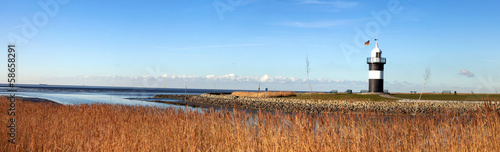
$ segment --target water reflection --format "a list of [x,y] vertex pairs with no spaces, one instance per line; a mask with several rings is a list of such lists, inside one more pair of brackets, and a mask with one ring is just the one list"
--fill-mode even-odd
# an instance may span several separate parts
[[[41,98],[53,101],[62,104],[68,105],[89,104],[98,103],[109,104],[133,105],[162,107],[164,108],[169,107],[180,108],[184,109],[186,106],[173,105],[169,104],[152,102],[157,100],[173,102],[179,102],[183,100],[175,99],[167,99],[151,98],[155,95],[160,93],[135,93],[131,92],[130,93],[120,92],[96,93],[82,92],[66,92],[62,93],[56,92],[15,92],[15,95],[19,97],[37,98]],[[0,95],[4,95],[7,96],[13,92],[0,92]],[[174,94],[172,93],[161,93],[162,94]]]

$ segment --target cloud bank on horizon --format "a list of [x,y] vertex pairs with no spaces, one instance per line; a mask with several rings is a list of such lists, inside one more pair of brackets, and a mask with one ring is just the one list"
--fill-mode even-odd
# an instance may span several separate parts
[[[76,85],[99,86],[122,86],[127,87],[132,86],[136,87],[169,88],[184,88],[186,84],[188,88],[205,89],[218,89],[241,90],[257,90],[260,85],[262,90],[267,87],[271,90],[294,91],[308,91],[307,80],[292,77],[270,76],[266,74],[262,76],[239,76],[234,74],[218,75],[195,76],[177,75],[168,75],[164,74],[156,76],[149,75],[137,76],[127,76],[109,75],[103,76],[91,75],[66,78],[46,78],[46,81],[34,80],[34,82],[50,82],[49,85],[59,84],[62,85]],[[363,90],[367,90],[367,80],[362,81],[344,80],[318,79],[310,79],[313,91],[325,92],[329,92],[333,90],[337,90],[343,92],[350,89],[357,93]],[[402,92],[417,91],[421,84],[415,84],[405,81],[401,82],[397,81],[385,81],[385,88],[390,92]],[[486,82],[473,88],[455,86],[452,90],[460,92],[468,92],[472,91],[478,93],[480,92],[493,93],[500,87],[488,85],[487,82],[493,82],[493,84],[499,84],[500,81],[489,79],[481,80]],[[430,86],[426,88],[427,92],[441,92],[443,87]],[[33,80],[26,80],[29,82]]]

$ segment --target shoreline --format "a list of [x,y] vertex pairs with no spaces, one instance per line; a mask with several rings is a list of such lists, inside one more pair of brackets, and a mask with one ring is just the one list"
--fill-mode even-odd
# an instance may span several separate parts
[[[29,97],[15,96],[16,101],[19,100],[32,102],[39,103],[48,103],[58,105],[65,105],[48,99],[33,97]],[[1,97],[8,98],[8,96],[1,95],[3,96]]]
[[[202,98],[198,97],[202,95],[156,95],[155,98],[161,98],[178,99],[183,101],[178,102],[162,101],[158,100],[152,101],[146,101],[149,102],[153,102],[169,104],[186,106],[196,108],[203,108],[208,109],[212,108],[215,110],[223,110],[232,111],[236,109],[240,111],[243,111],[255,113],[259,111],[259,109],[253,109],[238,107],[230,106],[226,106],[218,104],[211,104],[206,100],[199,100]],[[275,111],[273,110],[268,110],[262,109],[260,110],[265,111],[273,113]],[[157,97],[160,96],[162,97]]]
[[[168,98],[186,100],[184,104],[202,104],[214,106],[219,106],[229,108],[235,108],[253,110],[259,110],[289,112],[299,111],[309,113],[351,112],[377,112],[385,114],[408,113],[421,113],[426,114],[446,111],[449,110],[455,110],[461,113],[475,111],[479,108],[484,107],[485,102],[462,102],[458,101],[452,102],[441,101],[427,102],[423,101],[419,102],[405,101],[407,102],[396,101],[392,102],[382,101],[358,101],[336,100],[286,99],[288,98],[267,98],[245,97],[239,97],[226,94],[212,94],[206,93],[201,95],[156,95],[155,98]],[[500,111],[500,107],[496,111]]]

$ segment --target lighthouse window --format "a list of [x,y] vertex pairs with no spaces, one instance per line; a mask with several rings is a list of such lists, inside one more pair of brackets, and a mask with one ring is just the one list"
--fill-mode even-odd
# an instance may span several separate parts
[[377,52],[376,55],[377,58],[381,57],[381,52]]

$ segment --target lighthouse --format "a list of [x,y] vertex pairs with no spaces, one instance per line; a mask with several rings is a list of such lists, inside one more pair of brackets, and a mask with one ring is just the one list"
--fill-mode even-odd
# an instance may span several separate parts
[[382,58],[382,51],[379,49],[377,39],[375,39],[376,43],[375,47],[371,52],[371,56],[367,58],[367,63],[369,66],[369,92],[376,93],[382,93],[384,89],[383,84],[384,86],[383,77],[384,65],[386,62],[386,58]]

